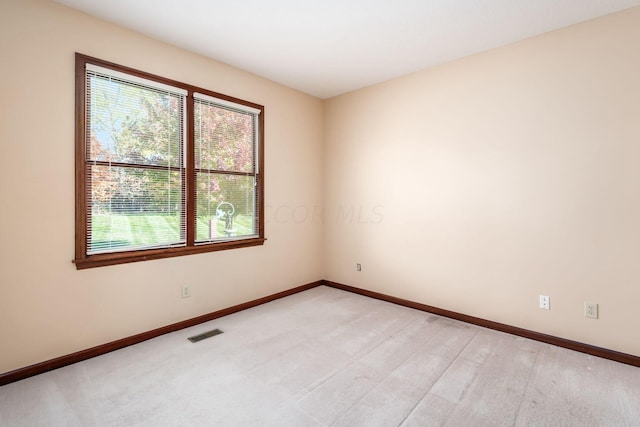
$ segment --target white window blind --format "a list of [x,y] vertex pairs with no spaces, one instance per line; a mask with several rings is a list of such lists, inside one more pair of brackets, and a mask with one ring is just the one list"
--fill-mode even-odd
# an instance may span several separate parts
[[259,233],[258,214],[258,199],[257,130],[257,120],[260,110],[223,100],[196,93],[194,99],[195,197],[197,225],[195,242],[200,244],[217,241],[251,237],[257,237]]
[[87,65],[86,74],[86,170],[87,254],[182,246],[186,244],[184,134],[185,90],[100,67]]

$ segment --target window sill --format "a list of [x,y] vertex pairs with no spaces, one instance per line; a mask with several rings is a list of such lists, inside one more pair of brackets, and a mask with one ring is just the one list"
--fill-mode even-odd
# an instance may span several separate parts
[[250,239],[236,240],[210,244],[206,244],[194,246],[134,251],[104,254],[91,255],[84,258],[77,258],[72,261],[78,270],[120,264],[158,259],[210,252],[263,245],[266,240],[265,238],[254,238]]

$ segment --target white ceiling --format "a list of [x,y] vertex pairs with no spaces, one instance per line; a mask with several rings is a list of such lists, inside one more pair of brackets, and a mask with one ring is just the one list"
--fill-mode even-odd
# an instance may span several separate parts
[[54,0],[63,4],[169,43],[212,58],[321,98],[327,98],[468,55],[497,47],[552,30],[638,5],[640,0],[225,0]]

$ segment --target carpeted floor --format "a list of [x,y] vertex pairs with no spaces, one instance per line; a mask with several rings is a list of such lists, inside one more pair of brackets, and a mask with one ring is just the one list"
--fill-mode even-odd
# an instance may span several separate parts
[[[320,287],[295,295],[0,388],[0,426],[440,426],[635,426],[640,425],[640,369],[432,315],[327,287]],[[194,344],[186,338],[218,327],[225,333]]]

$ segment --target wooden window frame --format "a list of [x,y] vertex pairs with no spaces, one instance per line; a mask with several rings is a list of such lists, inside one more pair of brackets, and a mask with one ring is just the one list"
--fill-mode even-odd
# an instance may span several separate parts
[[[76,194],[75,207],[75,258],[73,262],[77,269],[82,269],[202,253],[263,245],[265,240],[264,229],[264,106],[191,85],[81,54],[76,52],[75,85],[75,190]],[[87,223],[90,215],[86,203],[87,192],[86,159],[87,154],[86,91],[86,64],[90,64],[182,89],[187,91],[186,102],[186,146],[184,154],[186,162],[185,204],[186,214],[186,246],[155,249],[148,249],[103,253],[87,255]],[[257,211],[253,213],[258,223],[257,236],[215,242],[195,244],[195,226],[196,222],[195,201],[196,175],[195,171],[194,114],[194,93],[200,93],[222,100],[260,110],[257,119],[257,160],[258,168],[256,176],[257,189],[256,194]]]

